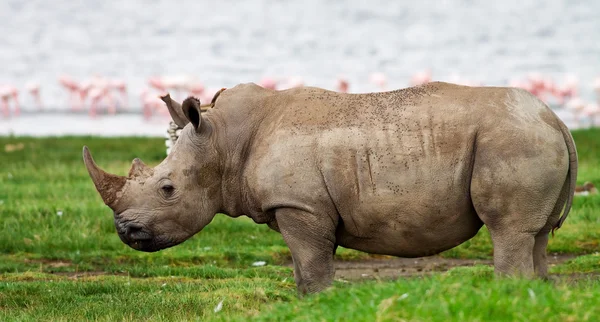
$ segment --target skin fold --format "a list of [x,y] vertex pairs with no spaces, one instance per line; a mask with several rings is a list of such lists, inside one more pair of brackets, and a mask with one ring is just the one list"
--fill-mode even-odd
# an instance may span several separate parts
[[546,249],[549,232],[561,226],[571,206],[577,169],[577,157],[573,140],[567,128],[545,104],[524,90],[498,87],[471,87],[435,82],[424,85],[388,92],[364,94],[348,94],[307,87],[278,91],[266,89],[254,84],[242,84],[221,92],[206,113],[198,100],[189,97],[181,105],[167,96],[163,97],[173,119],[183,130],[168,158],[152,169],[136,158],[127,177],[105,173],[95,164],[88,149],[84,147],[84,160],[94,184],[105,202],[114,212],[115,226],[123,242],[140,251],[155,251],[179,244],[201,230],[219,212],[235,217],[244,215],[281,233],[292,254],[296,284],[301,294],[317,292],[329,286],[334,277],[333,256],[337,245],[372,253],[409,257],[432,255],[454,247],[473,237],[484,224],[489,228],[494,246],[494,266],[498,274],[547,276]]

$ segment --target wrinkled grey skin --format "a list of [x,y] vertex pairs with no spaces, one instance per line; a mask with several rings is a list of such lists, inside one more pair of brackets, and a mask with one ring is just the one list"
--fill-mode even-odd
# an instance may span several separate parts
[[489,228],[494,246],[494,265],[497,273],[547,276],[546,251],[549,232],[562,224],[571,206],[577,167],[577,157],[572,137],[565,126],[547,106],[526,91],[511,88],[467,87],[443,83],[430,84],[386,93],[342,94],[315,88],[300,88],[281,91],[267,90],[253,84],[239,85],[222,93],[213,109],[201,114],[198,101],[189,98],[181,106],[168,97],[164,98],[176,123],[185,127],[171,154],[155,168],[146,167],[136,158],[128,178],[107,174],[97,167],[84,147],[84,158],[91,176],[106,204],[114,210],[116,227],[123,241],[137,250],[155,251],[181,243],[207,225],[218,211],[233,217],[245,215],[280,232],[292,252],[296,284],[301,293],[318,292],[331,284],[334,275],[333,256],[337,245],[372,253],[409,257],[432,255],[454,247],[473,237],[484,223]]

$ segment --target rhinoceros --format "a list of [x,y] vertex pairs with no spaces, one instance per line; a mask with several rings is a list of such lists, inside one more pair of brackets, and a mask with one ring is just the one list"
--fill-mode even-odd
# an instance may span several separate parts
[[490,87],[468,87],[434,81],[425,85],[381,93],[345,94],[312,87],[275,91],[252,84],[241,84],[222,92],[214,107],[203,114],[199,101],[191,96],[179,104],[167,96],[163,97],[174,121],[183,129],[170,154],[156,167],[148,167],[136,157],[127,177],[106,173],[95,164],[86,146],[83,151],[85,165],[103,201],[113,210],[116,229],[122,241],[137,250],[151,252],[177,245],[203,229],[218,212],[233,217],[246,216],[281,233],[291,252],[297,289],[301,294],[320,291],[331,285],[334,275],[333,257],[338,246],[371,253],[405,257],[418,257],[432,255],[457,246],[473,237],[484,224],[490,232],[494,249],[494,265],[496,273],[534,277],[547,275],[546,251],[549,233],[562,225],[571,208],[577,173],[577,155],[573,139],[568,129],[547,105],[526,91],[514,88]]

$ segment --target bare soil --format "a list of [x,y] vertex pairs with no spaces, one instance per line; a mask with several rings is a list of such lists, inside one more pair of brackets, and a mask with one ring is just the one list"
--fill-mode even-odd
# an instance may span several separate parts
[[[465,267],[477,265],[494,265],[491,259],[486,260],[478,259],[465,259],[445,258],[435,255],[435,256],[416,258],[402,258],[383,256],[379,256],[368,259],[352,261],[344,260],[335,260],[334,264],[336,269],[335,280],[346,281],[368,279],[395,279],[401,277],[409,277],[430,275],[435,272],[444,272],[455,267]],[[99,271],[83,271],[79,272],[53,272],[52,274],[66,276],[72,279],[103,275],[127,275],[127,273],[119,273]],[[548,255],[548,261],[550,266],[562,263],[577,257],[577,255],[565,254]],[[35,262],[55,268],[71,266],[74,265],[68,261],[52,260],[27,260],[31,262]],[[600,274],[569,274],[572,275],[582,275],[580,276],[572,276],[573,279],[588,278],[600,278]],[[293,263],[289,263],[285,266],[293,267]]]
[[[462,259],[445,258],[438,256],[429,256],[431,257],[411,258],[397,258],[375,259],[356,261],[335,261],[336,274],[335,278],[339,280],[380,279],[392,279],[400,277],[426,275],[436,272],[443,272],[455,267],[471,266],[478,265],[493,265],[492,260]],[[576,257],[576,255],[548,255],[548,261],[550,266],[565,262]]]

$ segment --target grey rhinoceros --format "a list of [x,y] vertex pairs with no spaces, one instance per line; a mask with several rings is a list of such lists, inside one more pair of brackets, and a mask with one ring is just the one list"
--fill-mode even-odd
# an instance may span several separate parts
[[168,96],[163,97],[174,120],[183,130],[172,151],[164,161],[152,169],[136,158],[127,177],[109,174],[98,168],[85,146],[83,151],[86,168],[103,200],[114,212],[115,225],[121,240],[136,250],[155,251],[179,244],[201,230],[220,212],[235,217],[244,215],[281,233],[292,253],[295,279],[300,293],[320,291],[332,283],[334,275],[333,256],[338,245],[370,253],[409,257],[432,255],[454,247],[472,238],[484,224],[489,228],[494,248],[494,264],[496,273],[544,277],[547,273],[546,251],[549,232],[561,226],[571,207],[577,171],[577,156],[572,136],[564,124],[545,104],[526,91],[514,88],[470,87],[436,82],[420,86],[388,92],[364,94],[345,94],[309,87],[278,91],[265,89],[254,84],[242,84],[221,93],[213,108],[202,114],[199,100],[188,98],[180,105]]

